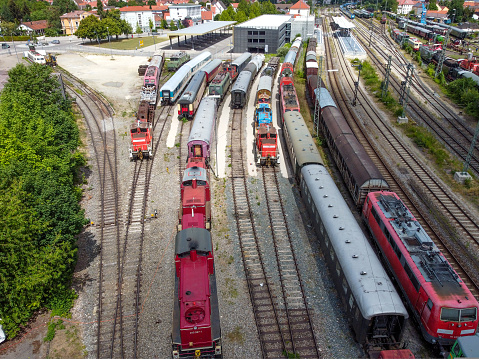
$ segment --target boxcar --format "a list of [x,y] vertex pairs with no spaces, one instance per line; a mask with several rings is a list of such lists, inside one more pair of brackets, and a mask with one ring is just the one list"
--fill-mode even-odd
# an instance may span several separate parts
[[193,77],[178,101],[178,119],[185,118],[192,119],[202,98],[206,87],[206,75],[204,71],[198,71]]

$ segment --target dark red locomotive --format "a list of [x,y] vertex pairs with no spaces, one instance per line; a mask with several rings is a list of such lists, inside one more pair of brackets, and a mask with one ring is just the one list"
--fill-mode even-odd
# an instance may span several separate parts
[[372,192],[367,195],[362,214],[402,291],[412,312],[420,326],[422,334],[428,342],[441,345],[452,345],[458,337],[474,335],[478,324],[477,313],[479,305],[476,299],[416,219],[395,193],[391,192]]
[[179,213],[179,221],[178,230],[195,227],[196,228],[211,229],[211,196],[210,192],[208,171],[205,164],[205,159],[201,157],[193,158],[193,157],[188,160],[187,168],[184,172],[181,187],[181,205]]
[[220,321],[217,296],[217,291],[211,235],[206,229],[198,228],[188,228],[177,233],[175,247],[175,294],[172,337],[172,350],[173,358],[222,358]]

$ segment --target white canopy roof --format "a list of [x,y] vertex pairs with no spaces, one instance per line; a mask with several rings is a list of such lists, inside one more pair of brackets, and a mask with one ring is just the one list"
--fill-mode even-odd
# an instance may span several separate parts
[[353,24],[345,18],[341,16],[342,17],[333,17],[333,21],[341,28],[348,29],[355,28],[355,25]]

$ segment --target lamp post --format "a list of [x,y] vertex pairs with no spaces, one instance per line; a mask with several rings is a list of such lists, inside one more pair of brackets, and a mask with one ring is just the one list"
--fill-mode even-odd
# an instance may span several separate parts
[[107,25],[107,29],[109,44],[111,55],[111,57],[113,60],[112,51],[110,39],[109,31],[109,27]]
[[451,23],[451,26],[454,22],[456,13],[456,9],[453,9],[453,15]]

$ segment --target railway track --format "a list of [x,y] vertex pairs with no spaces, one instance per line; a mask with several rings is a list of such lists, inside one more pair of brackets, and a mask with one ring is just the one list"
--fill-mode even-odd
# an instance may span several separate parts
[[[301,353],[300,358],[319,358],[317,347],[298,272],[295,264],[291,266],[291,261],[296,260],[292,256],[292,249],[289,241],[289,247],[283,242],[275,242],[275,251],[281,279],[281,289],[282,297],[278,298],[273,294],[275,285],[273,277],[277,274],[268,272],[265,265],[265,255],[261,248],[251,204],[244,161],[243,128],[244,119],[242,110],[234,110],[231,128],[231,177],[237,229],[248,288],[261,346],[261,354],[263,358],[277,358]],[[284,217],[278,192],[269,192],[271,202],[277,200],[280,205],[279,212],[271,213],[270,221],[274,235],[281,236],[290,231],[282,232],[280,227],[285,225]],[[300,287],[301,294],[294,293]]]
[[[163,107],[153,124],[154,133],[153,159],[135,162],[128,197],[128,203],[124,220],[120,219],[120,208],[118,194],[118,173],[116,163],[116,132],[113,125],[104,125],[107,120],[114,121],[110,111],[102,110],[109,115],[109,119],[99,115],[99,111],[92,112],[91,107],[98,107],[105,102],[70,74],[69,82],[81,88],[81,97],[75,91],[70,91],[84,114],[94,150],[101,186],[100,210],[99,237],[100,248],[99,291],[97,317],[97,335],[96,358],[137,358],[138,342],[138,323],[140,311],[141,276],[146,213],[153,162],[158,149],[171,107]],[[94,106],[89,106],[87,101],[93,102]]]
[[[420,100],[414,96],[410,96],[408,102],[408,112],[417,121],[421,123],[433,133],[434,133],[439,140],[454,153],[457,158],[465,161],[469,152],[474,134],[474,129],[469,126],[461,119],[446,105],[437,97],[435,93],[431,93],[429,89],[421,80],[418,76],[414,76],[411,88],[414,92],[420,96]],[[405,75],[405,69],[407,62],[401,52],[396,47],[394,42],[385,33],[381,33],[380,38],[375,37],[378,41],[372,43],[372,48],[365,45],[369,35],[363,27],[358,27],[357,32],[364,39],[358,38],[373,60],[376,66],[384,76],[385,69],[381,61],[374,51],[381,54],[383,62],[389,55],[385,48],[393,55],[392,67],[403,76]],[[470,168],[478,177],[479,173],[479,145],[476,145],[470,160]],[[390,76],[390,85],[396,93],[400,93],[401,89],[401,83],[394,76]],[[428,110],[424,103],[428,103],[432,110]],[[385,46],[379,46],[379,41]],[[399,60],[400,64],[395,62]]]
[[[356,136],[378,167],[393,191],[397,193],[424,227],[427,232],[461,277],[475,296],[479,299],[479,280],[475,266],[475,259],[470,257],[470,252],[466,248],[466,242],[479,249],[479,227],[466,209],[459,205],[457,200],[440,181],[428,171],[426,166],[417,158],[409,148],[390,127],[388,120],[383,118],[362,91],[358,91],[359,104],[370,117],[365,127],[347,104],[351,102],[341,87],[335,73],[330,73],[329,77],[336,101]],[[355,80],[349,70],[350,66],[338,55],[342,69],[343,75],[347,80],[347,92],[352,93],[354,88],[353,84]],[[432,220],[428,215],[421,215],[424,211],[424,204],[420,203],[419,198],[426,202],[427,209],[432,212],[444,223],[446,217],[448,224],[441,226],[449,229],[448,233],[443,233],[443,229],[438,227],[436,220]],[[402,177],[408,177],[406,181],[400,179],[398,175],[390,169],[389,160],[383,156],[386,151],[397,159],[395,165],[401,167]],[[388,143],[384,146],[388,151],[382,150],[372,143],[369,137],[372,131],[376,131],[379,137]],[[332,68],[332,54],[329,42],[325,41],[328,66]],[[340,53],[340,49],[336,47],[336,54]]]

